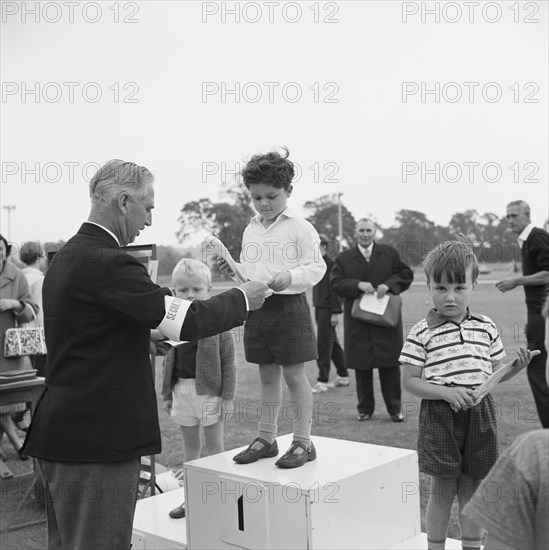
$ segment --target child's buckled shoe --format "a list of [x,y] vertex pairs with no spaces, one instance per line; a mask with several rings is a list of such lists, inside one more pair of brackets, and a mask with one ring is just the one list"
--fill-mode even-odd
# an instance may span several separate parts
[[[295,468],[304,465],[306,462],[315,460],[317,456],[316,454],[316,450],[313,443],[311,441],[309,446],[300,441],[293,441],[289,449],[279,460],[275,462],[275,465],[281,468]],[[303,452],[297,453],[296,451],[301,448]]]
[[[262,458],[271,458],[277,456],[279,451],[276,439],[272,444],[262,438],[258,437],[248,446],[248,448],[234,456],[233,460],[240,464],[247,464],[255,462]],[[253,446],[257,443],[261,443],[262,447],[258,449]]]

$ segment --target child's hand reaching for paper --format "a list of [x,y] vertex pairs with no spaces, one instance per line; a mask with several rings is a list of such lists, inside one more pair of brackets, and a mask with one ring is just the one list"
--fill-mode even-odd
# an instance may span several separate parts
[[223,274],[230,277],[234,277],[236,275],[230,267],[227,261],[223,258],[217,255],[216,260],[217,264],[220,271]]

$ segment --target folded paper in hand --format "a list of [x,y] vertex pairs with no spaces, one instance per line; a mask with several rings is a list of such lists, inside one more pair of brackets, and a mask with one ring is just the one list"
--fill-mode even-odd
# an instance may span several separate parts
[[167,344],[174,348],[179,346],[188,342],[189,341],[181,341],[167,340],[163,340],[158,343]]
[[477,387],[475,391],[478,396],[478,399],[482,399],[486,394],[494,390],[497,385],[501,380],[509,371],[515,364],[518,361],[515,359],[502,367],[495,372],[490,375],[482,384]]
[[[494,390],[497,385],[507,373],[517,366],[518,359],[516,358],[509,362],[488,377],[487,380],[477,387],[475,391],[477,395],[477,402],[489,393]],[[531,357],[535,357],[541,353],[539,350],[532,350]]]
[[240,271],[237,264],[224,244],[217,238],[213,236],[209,236],[204,240],[213,250],[215,254],[226,261],[230,268],[233,273],[232,278],[237,282],[244,283],[248,280],[244,276]]
[[361,299],[360,304],[360,308],[364,311],[381,315],[385,313],[389,300],[389,295],[386,294],[383,298],[378,298],[376,294],[364,294]]

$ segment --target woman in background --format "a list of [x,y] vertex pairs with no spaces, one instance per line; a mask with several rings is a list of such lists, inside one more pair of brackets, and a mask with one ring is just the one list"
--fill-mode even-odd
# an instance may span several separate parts
[[[7,259],[11,251],[11,247],[4,237],[0,235],[0,363],[0,373],[15,370],[23,370],[24,357],[4,357],[4,340],[7,329],[14,327],[16,319],[18,324],[29,322],[34,318],[33,312],[38,310],[37,305],[32,301],[27,281],[23,272]],[[17,434],[15,425],[11,417],[13,413],[24,411],[26,407],[25,403],[0,405],[0,443],[4,432],[18,453],[21,460],[28,460],[27,456],[21,453],[22,444]]]

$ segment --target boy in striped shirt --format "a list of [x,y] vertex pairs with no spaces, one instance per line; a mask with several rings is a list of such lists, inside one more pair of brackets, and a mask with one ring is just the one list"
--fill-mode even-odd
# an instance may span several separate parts
[[[431,476],[430,496],[426,514],[426,526],[429,550],[444,550],[452,503],[457,495],[463,549],[480,549],[481,528],[461,513],[464,506],[471,499],[475,489],[496,461],[498,453],[496,415],[493,399],[490,393],[479,402],[474,390],[502,365],[505,352],[495,324],[489,317],[470,312],[469,305],[479,274],[478,263],[470,243],[459,241],[447,241],[434,248],[424,259],[424,268],[434,308],[429,311],[426,318],[415,325],[409,333],[399,359],[403,366],[403,386],[409,392],[422,398],[419,421],[418,452],[420,471]],[[514,369],[502,379],[509,379],[527,365],[530,359],[530,351],[520,348]]]

